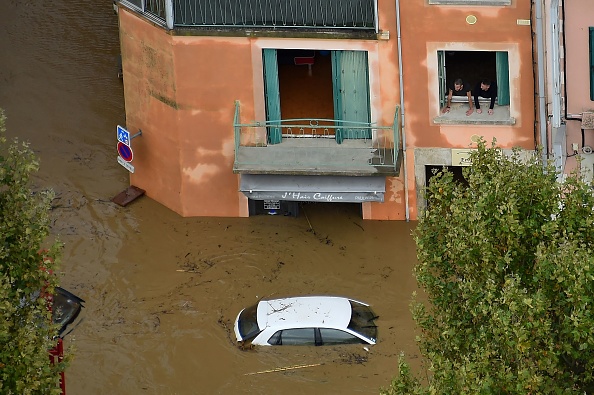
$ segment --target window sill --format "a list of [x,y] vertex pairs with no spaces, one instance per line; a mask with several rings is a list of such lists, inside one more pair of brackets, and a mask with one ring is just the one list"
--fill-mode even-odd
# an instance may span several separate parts
[[511,5],[511,0],[429,0],[429,5],[469,5],[490,6],[506,6]]
[[510,116],[510,110],[509,106],[495,106],[493,115],[488,115],[488,106],[480,106],[483,111],[480,115],[475,111],[469,116],[465,115],[468,108],[468,104],[463,104],[453,103],[449,113],[441,114],[433,119],[433,123],[439,125],[515,125],[516,119]]

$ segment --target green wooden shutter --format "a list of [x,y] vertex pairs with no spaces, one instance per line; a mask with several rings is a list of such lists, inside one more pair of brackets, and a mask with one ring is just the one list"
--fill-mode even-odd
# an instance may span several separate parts
[[367,139],[371,138],[371,130],[367,129],[348,129],[348,122],[370,123],[370,105],[367,51],[333,51],[332,62],[335,111],[335,119],[342,121],[341,124],[347,126],[341,130],[337,130],[336,135],[337,142],[341,143],[343,138],[350,139]]
[[371,130],[366,128],[357,128],[356,125],[349,127],[348,122],[362,122],[369,123],[370,119],[369,112],[369,73],[367,63],[367,51],[333,51],[332,62],[332,67],[334,86],[334,112],[337,120],[346,122],[346,126],[341,130],[336,132],[336,142],[341,143],[343,139],[367,139],[371,138]]
[[[277,53],[276,49],[263,49],[263,56],[264,80],[266,110],[266,118],[270,123],[272,125],[281,125],[280,89],[279,87],[278,70]],[[281,142],[282,138],[282,131],[281,127],[270,126],[268,129],[268,144],[277,144]]]
[[[362,123],[370,123],[369,99],[369,92],[367,51],[343,51],[341,59],[342,69],[344,70],[342,82],[343,100],[343,120]],[[346,129],[344,138],[355,139],[360,139],[371,138],[371,130],[355,129],[350,130]]]
[[440,109],[446,106],[447,86],[446,74],[445,57],[445,51],[437,51],[438,61],[438,71],[439,89],[439,93]]
[[[341,60],[342,51],[331,51],[332,76],[333,90],[334,112],[334,120],[342,120],[342,98],[343,96],[341,91],[342,87],[342,74],[343,72],[340,65],[341,64]],[[342,143],[343,139],[343,133],[342,129],[338,128],[335,131],[335,138],[338,144]],[[341,123],[338,123],[334,126],[341,126]]]
[[509,71],[508,52],[496,52],[496,60],[497,92],[497,105],[510,105],[510,94],[509,75]]
[[594,101],[594,27],[590,27],[589,30],[589,41],[590,61],[590,100]]

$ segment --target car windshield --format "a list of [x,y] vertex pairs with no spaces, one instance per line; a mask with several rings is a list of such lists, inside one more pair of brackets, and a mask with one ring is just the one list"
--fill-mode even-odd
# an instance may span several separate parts
[[257,309],[258,305],[256,304],[245,309],[241,312],[239,318],[238,323],[238,327],[241,337],[244,341],[249,340],[253,338],[261,332],[257,322]]
[[75,320],[79,314],[83,306],[84,300],[69,292],[60,287],[56,287],[54,296],[53,297],[52,316],[53,324],[60,324],[59,333],[61,337],[67,326]]
[[354,301],[350,301],[352,309],[351,319],[348,328],[374,341],[375,342],[377,338],[377,327],[375,324],[374,320],[378,318],[369,306]]

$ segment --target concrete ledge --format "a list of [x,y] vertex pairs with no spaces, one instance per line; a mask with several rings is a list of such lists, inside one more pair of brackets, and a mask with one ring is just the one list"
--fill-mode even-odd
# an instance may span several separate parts
[[433,119],[434,124],[443,125],[514,125],[516,122],[515,118],[501,119],[482,119],[472,118],[472,115],[465,118],[447,118],[444,116],[440,116]]
[[471,115],[467,117],[466,112],[469,106],[467,102],[465,103],[452,103],[450,111],[433,118],[433,123],[437,125],[515,125],[516,119],[510,116],[510,106],[501,106],[495,105],[492,116],[488,114],[489,105],[481,105],[482,113],[478,114],[475,109]]
[[511,5],[511,0],[429,0],[429,5],[469,5],[490,6],[502,6]]

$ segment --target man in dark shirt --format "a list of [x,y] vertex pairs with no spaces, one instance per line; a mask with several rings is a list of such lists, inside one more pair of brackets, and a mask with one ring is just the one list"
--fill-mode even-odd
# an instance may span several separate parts
[[448,90],[447,102],[446,107],[442,108],[442,113],[446,113],[450,111],[451,101],[453,95],[458,96],[465,96],[468,98],[469,108],[466,113],[467,116],[471,115],[473,111],[473,106],[472,101],[470,84],[466,83],[462,79],[458,78],[454,82],[453,86],[450,86]]
[[489,115],[492,115],[495,102],[495,98],[497,97],[497,90],[496,83],[491,81],[487,79],[483,79],[481,82],[476,85],[472,93],[474,97],[474,101],[477,113],[480,114],[482,113],[479,102],[479,97],[490,98],[490,106],[488,112]]

